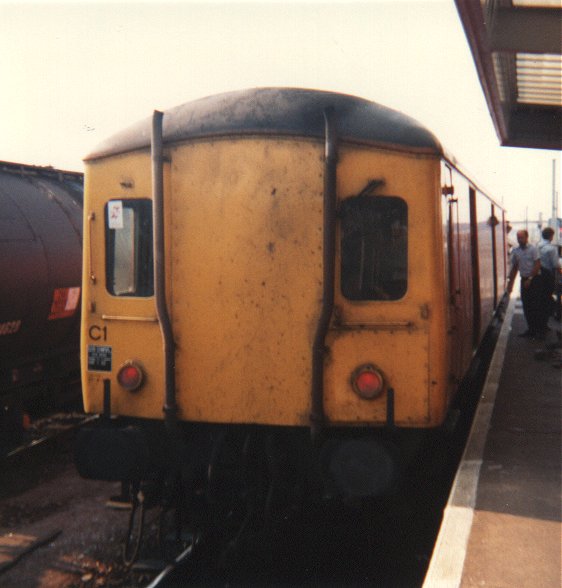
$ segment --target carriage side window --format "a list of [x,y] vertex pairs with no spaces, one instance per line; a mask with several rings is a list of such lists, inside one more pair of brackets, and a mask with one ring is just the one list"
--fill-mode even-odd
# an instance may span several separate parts
[[402,198],[391,196],[361,196],[348,197],[342,204],[341,211],[341,287],[343,295],[350,300],[396,300],[402,298],[407,290],[408,256],[408,216],[407,204]]
[[144,199],[135,199],[131,200],[112,200],[107,203],[105,209],[106,269],[106,286],[108,291],[115,296],[130,296],[145,297],[152,296],[154,291],[153,278],[152,210],[152,201]]

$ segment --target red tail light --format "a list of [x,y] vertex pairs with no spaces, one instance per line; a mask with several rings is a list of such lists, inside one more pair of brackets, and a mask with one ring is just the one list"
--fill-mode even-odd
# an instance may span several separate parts
[[380,371],[371,364],[364,364],[366,365],[359,366],[353,373],[351,377],[351,384],[354,391],[357,395],[364,399],[374,399],[381,395],[384,389],[384,379]]
[[120,385],[127,390],[134,391],[140,387],[144,379],[144,375],[140,366],[134,362],[130,361],[124,364],[119,370],[117,375],[117,379]]

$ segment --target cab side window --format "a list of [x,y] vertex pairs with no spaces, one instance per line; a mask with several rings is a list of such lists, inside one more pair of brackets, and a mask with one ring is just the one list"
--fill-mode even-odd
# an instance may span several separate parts
[[396,300],[402,298],[407,290],[408,260],[408,211],[406,202],[402,198],[391,196],[354,196],[343,201],[340,212],[341,220],[341,289],[344,296],[351,300]]
[[145,297],[152,296],[154,292],[153,275],[152,211],[152,201],[144,199],[133,199],[129,200],[112,200],[107,203],[105,209],[106,269],[106,287],[109,293],[115,296],[128,296]]

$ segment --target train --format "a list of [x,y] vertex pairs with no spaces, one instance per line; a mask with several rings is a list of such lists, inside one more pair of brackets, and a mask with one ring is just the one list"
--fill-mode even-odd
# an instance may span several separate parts
[[82,225],[83,173],[9,162],[0,162],[0,273],[3,277],[0,293],[0,445],[10,447],[21,437],[23,415],[41,403],[47,406],[66,403],[73,395],[75,401],[80,402],[80,362],[79,349],[82,260]]
[[83,294],[81,348],[84,410],[102,415],[97,425],[80,432],[75,462],[82,477],[130,483],[133,511],[149,503],[174,505],[177,516],[202,535],[220,520],[223,534],[232,538],[301,499],[376,499],[393,491],[407,462],[414,457],[425,432],[444,428],[458,393],[459,385],[505,296],[507,268],[506,211],[482,189],[424,126],[404,114],[370,101],[341,93],[295,88],[255,88],[206,97],[153,115],[105,141],[85,159]]

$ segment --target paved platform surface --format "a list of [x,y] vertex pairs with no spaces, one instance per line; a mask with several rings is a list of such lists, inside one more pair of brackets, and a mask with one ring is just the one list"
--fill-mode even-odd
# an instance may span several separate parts
[[424,588],[472,588],[481,587],[504,588],[558,588],[562,587],[561,568],[561,406],[562,378],[560,340],[560,322],[550,321],[551,328],[545,341],[522,338],[517,335],[527,329],[519,300],[512,299],[509,305],[468,443],[445,512],[439,536],[424,584]]

